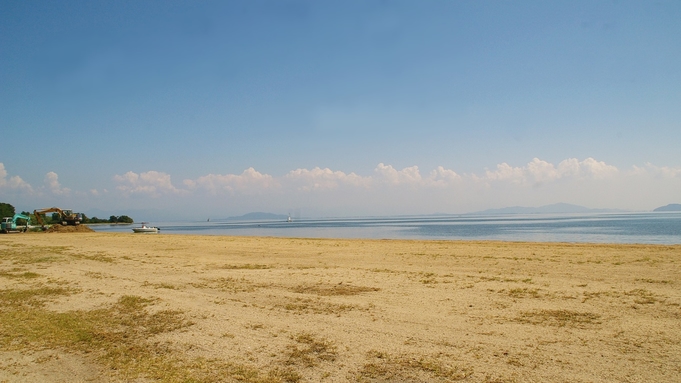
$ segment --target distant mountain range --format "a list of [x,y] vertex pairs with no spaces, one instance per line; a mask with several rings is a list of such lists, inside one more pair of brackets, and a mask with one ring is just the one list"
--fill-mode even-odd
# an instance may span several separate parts
[[558,203],[537,207],[523,207],[519,206],[494,209],[489,209],[473,213],[471,214],[497,215],[498,214],[554,214],[577,213],[600,213],[621,212],[625,210],[611,209],[593,209],[582,206],[564,203]]
[[[518,214],[572,214],[595,213],[610,213],[627,212],[627,210],[615,209],[593,209],[577,205],[565,203],[558,203],[537,207],[529,207],[517,206],[494,209],[488,209],[467,214],[476,215],[495,215]],[[83,212],[89,217],[107,218],[111,215],[117,215],[126,214],[134,219],[138,222],[144,220],[171,221],[179,219],[173,211],[157,209],[136,210],[132,209],[118,212],[106,211],[94,209]],[[260,212],[252,212],[243,215],[224,218],[214,219],[214,221],[256,221],[260,220],[265,221],[287,221],[288,215]],[[654,212],[677,212],[681,211],[681,204],[670,204],[653,209]],[[437,216],[442,215],[452,215],[450,214],[433,214]]]
[[681,204],[669,204],[655,209],[652,211],[658,212],[677,211],[681,211]]
[[[517,206],[494,209],[489,209],[468,214],[475,215],[495,215],[518,214],[572,214],[595,213],[617,213],[626,212],[629,210],[615,209],[598,209],[588,208],[583,206],[565,203],[557,203],[538,207],[529,207]],[[289,217],[285,215],[261,212],[252,212],[244,215],[231,217],[221,220],[285,220]],[[653,209],[656,212],[673,211],[681,211],[681,204],[671,204]]]

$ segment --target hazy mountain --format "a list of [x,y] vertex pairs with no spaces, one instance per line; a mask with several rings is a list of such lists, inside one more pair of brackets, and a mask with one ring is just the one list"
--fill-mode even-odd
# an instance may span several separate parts
[[618,212],[622,210],[610,209],[593,209],[582,206],[564,203],[558,203],[537,207],[523,207],[519,206],[496,209],[489,209],[472,214],[487,214],[491,215],[504,214],[555,214],[578,213]]
[[668,204],[668,205],[656,208],[656,209],[652,210],[656,212],[676,211],[681,211],[681,204]]

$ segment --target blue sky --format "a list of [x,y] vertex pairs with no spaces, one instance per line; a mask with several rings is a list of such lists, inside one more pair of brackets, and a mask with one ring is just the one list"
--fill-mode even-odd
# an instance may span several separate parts
[[347,215],[457,213],[515,205],[533,206],[564,201],[592,207],[644,210],[681,200],[681,3],[674,1],[219,1],[125,1],[107,3],[86,1],[5,1],[0,4],[0,126],[3,150],[0,156],[0,199],[26,210],[55,205],[100,214],[133,211],[153,218],[165,212],[186,218],[231,216],[256,210],[283,213],[301,210],[303,215]]

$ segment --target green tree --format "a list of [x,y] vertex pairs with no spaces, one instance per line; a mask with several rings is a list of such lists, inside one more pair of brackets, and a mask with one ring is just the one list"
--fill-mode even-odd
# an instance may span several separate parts
[[[87,222],[88,223],[105,223],[109,222],[109,220],[103,219],[101,219],[95,216],[92,216],[94,217],[88,219]],[[84,220],[83,222],[85,222]]]
[[15,207],[12,205],[8,203],[0,203],[0,217],[13,217],[15,214]]
[[132,218],[126,215],[121,215],[123,216],[118,217],[118,222],[127,223],[132,223],[134,222]]
[[112,223],[117,223],[118,221],[118,217],[117,217],[113,215],[111,215],[109,219],[109,222]]

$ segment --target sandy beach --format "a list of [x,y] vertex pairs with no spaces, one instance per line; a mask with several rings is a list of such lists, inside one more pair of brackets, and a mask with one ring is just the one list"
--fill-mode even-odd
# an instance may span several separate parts
[[495,382],[678,382],[681,371],[681,246],[381,240],[355,240],[87,233],[42,233],[0,236],[0,382]]

